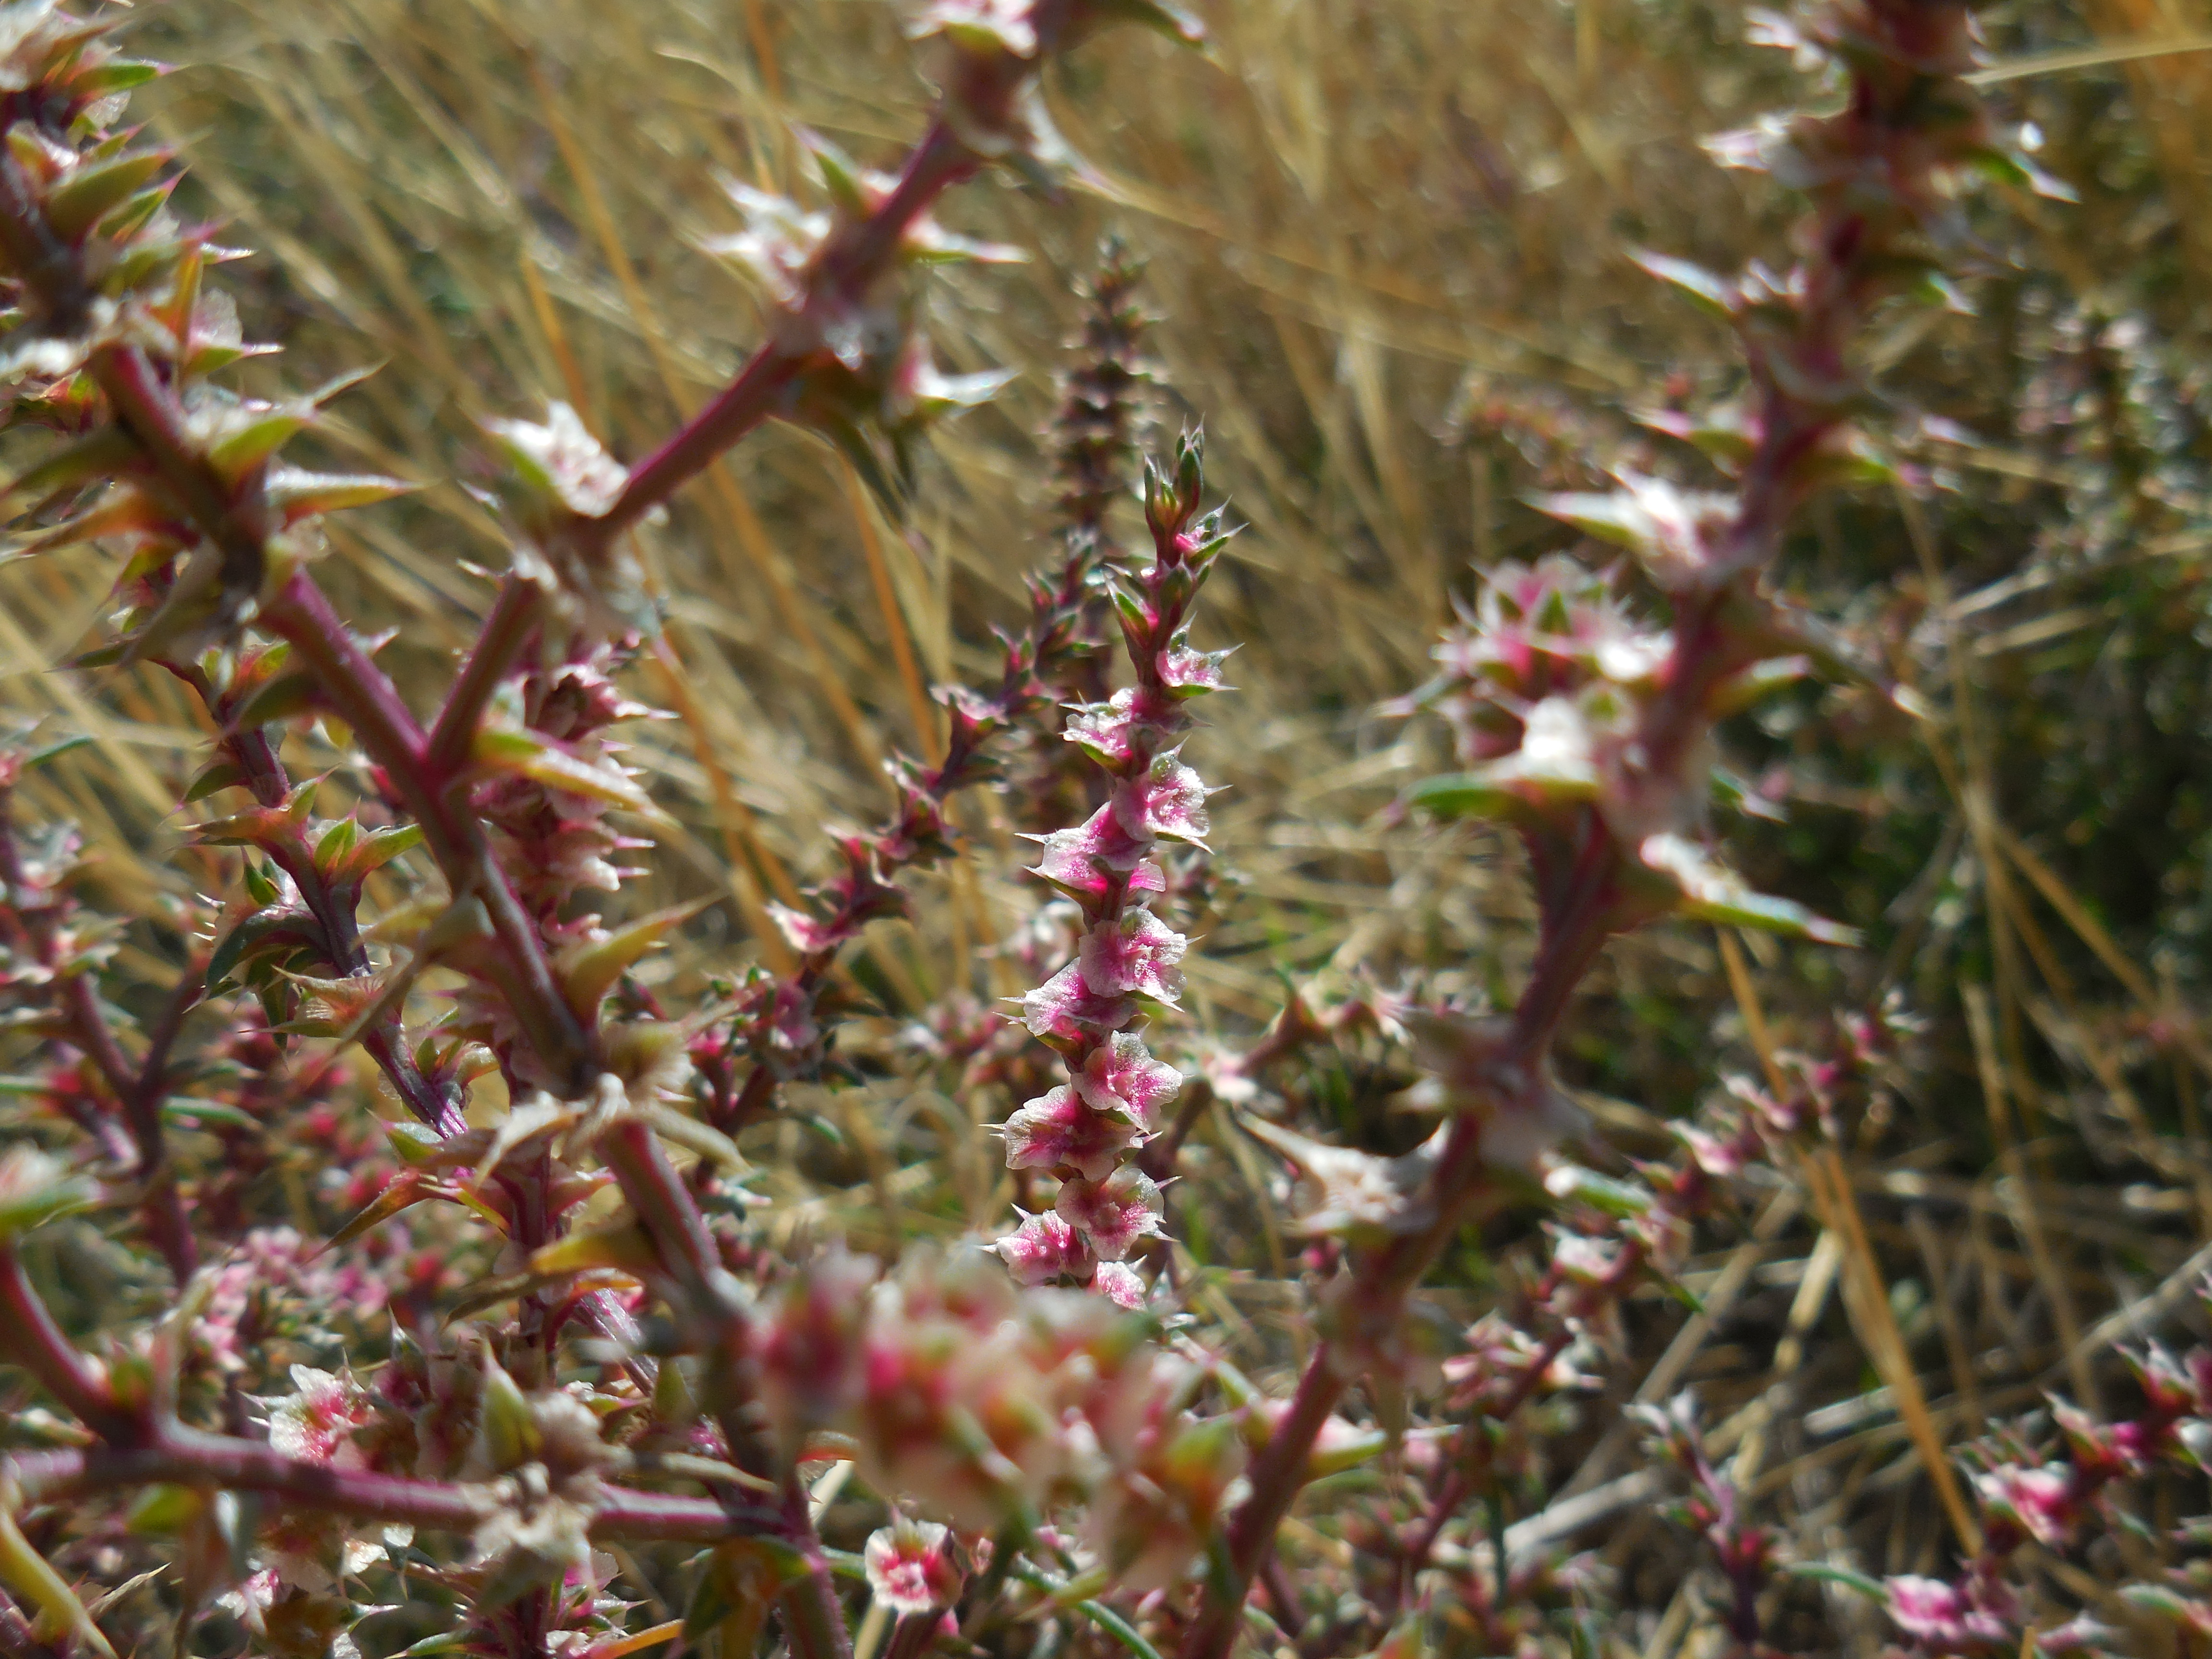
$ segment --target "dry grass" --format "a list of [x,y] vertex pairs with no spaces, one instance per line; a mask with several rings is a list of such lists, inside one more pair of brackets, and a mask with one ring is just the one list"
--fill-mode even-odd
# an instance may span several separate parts
[[[880,811],[882,753],[936,741],[913,684],[981,673],[1037,541],[1052,348],[1073,318],[1066,283],[1109,225],[1146,253],[1165,375],[1212,438],[1210,465],[1249,524],[1210,613],[1242,685],[1194,751],[1224,796],[1217,842],[1243,878],[1192,975],[1199,1022],[1229,1041],[1268,1017],[1288,976],[1364,967],[1481,988],[1510,983],[1526,909],[1501,847],[1445,842],[1380,815],[1417,757],[1371,705],[1413,684],[1467,564],[1528,550],[1553,535],[1515,503],[1530,470],[1509,447],[1447,430],[1460,388],[1558,410],[1569,434],[1650,394],[1674,366],[1709,385],[1728,356],[1626,270],[1631,241],[1732,261],[1773,229],[1777,207],[1701,161],[1694,141],[1789,87],[1692,4],[1220,0],[1211,64],[1136,40],[1092,51],[1054,89],[1060,118],[1107,180],[1106,196],[1051,208],[997,188],[962,198],[956,222],[1036,250],[1033,264],[938,295],[945,355],[1024,371],[1005,400],[939,439],[911,527],[883,525],[821,446],[786,429],[752,441],[649,538],[674,620],[644,690],[682,715],[641,737],[637,756],[677,818],[636,905],[728,890],[670,972],[729,966],[755,951],[757,905],[823,867],[822,826]],[[1933,1566],[1961,1522],[1923,1453],[2033,1406],[2040,1386],[2109,1392],[2108,1342],[2186,1315],[2212,1205],[2198,1092],[2212,1066],[2185,1003],[2194,959],[2150,956],[2160,920],[2075,894],[2100,847],[2052,836],[2015,720],[2023,653],[2123,629],[2119,605],[2057,577],[1990,598],[2023,558],[1870,501],[1823,526],[1802,579],[1839,603],[1871,581],[1925,611],[1906,647],[1942,719],[1888,742],[1888,774],[1830,769],[1861,795],[1798,807],[1844,863],[1814,886],[1891,908],[1866,959],[1836,966],[1764,945],[1734,990],[1711,937],[1680,932],[1621,949],[1595,987],[1577,1067],[1620,1146],[1644,1152],[1720,1061],[1747,1073],[1833,1000],[1904,983],[1935,1020],[1913,1087],[1831,1168],[1786,1183],[1687,1273],[1705,1310],[1635,1305],[1615,1395],[1698,1389],[1720,1451],[1805,1558],[1892,1572]],[[791,184],[795,120],[873,158],[917,130],[924,101],[887,7],[859,0],[448,1],[173,0],[143,30],[182,71],[159,91],[156,127],[188,146],[197,191],[264,256],[233,270],[249,330],[283,339],[291,384],[382,358],[331,440],[352,459],[424,481],[412,502],[342,521],[328,561],[334,587],[398,635],[403,686],[438,676],[486,595],[463,561],[501,562],[500,538],[466,493],[476,419],[566,397],[620,453],[636,455],[736,363],[755,322],[738,286],[692,245],[730,223],[716,175]],[[214,876],[175,848],[173,802],[203,736],[182,697],[144,672],[94,682],[50,671],[94,625],[104,574],[78,559],[0,573],[0,695],[96,738],[40,787],[88,829],[120,903],[148,915]],[[2170,58],[2018,84],[2050,131],[2136,168],[2080,213],[2162,260],[2158,319],[2185,333],[2209,263],[2200,246],[2204,58]],[[988,1223],[1006,1201],[969,1114],[884,1081],[830,1105],[866,1152],[854,1185],[783,1191],[790,1230]],[[899,1014],[945,992],[1017,989],[988,951],[1035,908],[991,802],[971,802],[975,856],[869,951]],[[1640,1616],[1609,1633],[1610,1650],[1667,1659],[1702,1625],[1678,1544],[1647,1513],[1626,1437],[1583,1432],[1552,1499],[1614,1491],[1589,1523]],[[1207,1127],[1202,1179],[1224,1194],[1208,1308],[1231,1353],[1267,1370],[1292,1357],[1274,1288],[1285,1250],[1267,1169],[1225,1120]],[[1884,343],[1883,356],[1955,389],[1996,327],[1956,322]],[[2081,302],[2122,311],[2138,300],[2047,210],[2038,252]],[[1785,1648],[1869,1651],[1872,1613],[1796,1592]],[[2047,7],[1996,20],[2008,52],[2075,43],[2086,26]],[[2180,508],[2161,568],[2185,596],[2208,543]],[[2033,447],[1996,440],[1966,474],[1999,498]],[[2140,33],[2188,22],[2115,0],[2087,23]],[[1297,1085],[1355,1125],[1367,1095],[1316,1073]],[[1911,862],[1849,866],[1892,812]],[[143,929],[127,945],[149,980],[174,972]],[[2114,94],[2123,78],[2158,98],[2145,125]],[[2053,1567],[2062,1599],[2102,1600]]]

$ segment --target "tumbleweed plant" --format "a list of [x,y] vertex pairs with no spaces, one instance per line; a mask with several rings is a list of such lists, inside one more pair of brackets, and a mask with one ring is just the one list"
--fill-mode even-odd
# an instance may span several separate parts
[[[1443,748],[1361,831],[1419,849],[1441,917],[1477,887],[1527,920],[1531,947],[1217,979],[1238,934],[1238,836],[1273,830],[1208,802],[1243,768],[1237,635],[1268,623],[1302,579],[1230,505],[1203,419],[1182,419],[1152,344],[1141,239],[1112,237],[1075,284],[1056,403],[1027,481],[1019,597],[992,643],[940,586],[933,644],[915,575],[957,538],[945,422],[992,412],[1018,373],[939,337],[988,269],[1026,256],[951,228],[988,177],[1030,191],[1059,246],[1085,193],[1128,193],[1061,135],[1060,95],[1138,33],[1202,46],[1206,31],[1162,0],[927,0],[903,17],[934,100],[920,137],[878,173],[812,126],[780,126],[691,239],[750,299],[746,347],[710,397],[683,396],[641,248],[625,252],[574,134],[550,140],[608,234],[605,251],[682,420],[634,442],[635,412],[595,406],[533,256],[523,280],[568,397],[477,386],[465,491],[437,484],[477,539],[417,545],[422,480],[331,469],[375,446],[346,412],[402,372],[287,390],[225,283],[235,225],[200,217],[176,149],[127,114],[163,71],[126,53],[141,14],[0,5],[0,316],[10,562],[92,572],[109,595],[91,639],[68,641],[64,718],[12,725],[0,747],[0,1364],[12,1368],[0,1503],[0,1650],[821,1658],[2196,1650],[2212,1637],[2201,1523],[2212,1360],[2138,1344],[2124,1400],[2094,1392],[2123,1325],[2083,1331],[2062,1274],[2068,1384],[2043,1416],[1986,1416],[1948,1306],[1942,1328],[1966,1413],[1939,1418],[1863,1200],[1862,1154],[1879,1146],[1928,1066],[1929,1021],[1863,956],[1862,932],[1762,888],[1826,890],[1762,837],[1797,774],[1738,752],[1840,714],[1886,741],[1972,717],[1920,672],[1924,619],[1826,616],[1796,554],[1887,502],[1939,628],[1955,623],[1934,553],[1955,451],[1972,440],[1881,371],[2014,270],[1977,192],[2060,193],[1999,127],[1963,0],[1813,0],[1752,28],[1818,80],[1807,111],[1710,142],[1721,165],[1765,177],[1795,213],[1769,256],[1733,271],[1644,250],[1635,261],[1729,346],[1724,360],[1602,409],[1471,378],[1438,430],[1475,451],[1480,559],[1432,649],[1435,673],[1357,720],[1403,732],[1367,783]],[[775,428],[806,434],[848,514],[887,630],[871,703],[900,710],[896,744],[830,672],[815,681],[840,740],[878,768],[860,823],[775,843],[759,830],[755,732],[717,752],[690,632],[709,611],[669,556],[687,494],[750,551],[757,596],[811,673],[828,662],[790,576],[726,468],[736,447]],[[1763,1446],[1782,1432],[1806,1345],[1839,1277],[1869,1375],[1911,1454],[1898,1485],[1949,1530],[1915,1559],[1868,1559],[1764,1513]],[[1593,1012],[1608,963],[1650,939],[1716,940],[1732,1020],[1663,1117],[1607,1098],[1629,1085]],[[161,684],[197,723],[159,883],[135,889],[64,811],[120,787],[84,768]],[[1695,1350],[1802,1211],[1815,1221],[1771,1392],[1715,1428],[1684,1373]],[[472,630],[440,674],[425,641],[371,629],[345,574],[363,537],[434,567]],[[2033,1176],[1998,1097],[2028,1087],[2021,1002],[1964,1002],[2003,1158]],[[672,715],[726,839],[713,891],[679,897],[666,873],[702,844],[659,787]],[[2094,916],[2024,848],[2005,854],[2126,977]],[[2146,500],[2151,459],[2066,475],[2082,494]],[[1498,444],[1522,459],[1515,556],[1498,556]],[[1577,1555],[1580,1532],[1677,1493],[1661,1522]],[[2000,845],[1971,754],[1959,788],[1976,847]],[[1638,1549],[1678,1565],[1662,1618],[1634,1579]],[[2146,1040],[2198,1064],[2196,1029],[2171,1004]],[[2080,402],[2033,387],[2017,401],[2066,432]],[[1425,640],[1442,604],[1358,625]],[[745,7],[751,52],[774,64],[774,29]]]

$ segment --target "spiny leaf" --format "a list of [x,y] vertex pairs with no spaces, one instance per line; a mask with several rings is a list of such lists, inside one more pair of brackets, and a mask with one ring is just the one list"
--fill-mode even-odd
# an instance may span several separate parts
[[318,1255],[345,1246],[413,1206],[437,1194],[437,1189],[411,1171],[402,1170],[375,1199],[370,1200],[323,1244]]
[[528,1262],[532,1274],[550,1279],[596,1268],[614,1268],[639,1276],[659,1271],[660,1257],[650,1237],[634,1218],[626,1218],[608,1225],[572,1234],[533,1253]]
[[200,824],[191,832],[194,840],[200,845],[263,845],[288,839],[290,833],[307,823],[320,781],[319,778],[300,784],[281,805],[256,808]]
[[586,761],[550,738],[524,730],[478,730],[472,744],[472,757],[477,767],[488,774],[520,775],[547,787],[659,817],[651,798],[631,780],[612,766]]
[[285,402],[234,412],[207,449],[208,460],[227,478],[235,479],[267,458],[311,422],[313,406],[305,399],[289,399]]
[[173,152],[159,148],[120,153],[112,157],[81,166],[48,194],[46,204],[47,221],[57,234],[67,240],[76,240],[102,216],[132,195],[172,159]]
[[527,1400],[510,1374],[488,1355],[484,1358],[480,1431],[488,1459],[495,1470],[502,1472],[518,1468],[534,1457],[543,1442]]
[[574,1010],[587,1018],[622,972],[653,948],[668,932],[716,901],[708,898],[663,910],[638,920],[599,940],[580,940],[562,951],[555,964],[555,971]]
[[331,951],[319,923],[308,911],[295,909],[261,909],[246,915],[223,939],[209,960],[206,981],[210,995],[224,989],[233,972],[245,961],[274,956],[283,958],[302,948],[315,950],[327,958]]
[[349,817],[331,821],[317,838],[313,849],[313,858],[318,867],[326,870],[333,860],[343,857],[351,850],[359,838],[360,826],[355,819]]
[[244,771],[235,762],[226,757],[218,757],[202,768],[188,785],[181,799],[183,804],[193,804],[223,789],[239,786],[244,781]]
[[410,823],[378,830],[360,839],[343,856],[329,867],[326,872],[334,882],[356,883],[422,842],[423,832],[419,823]]
[[82,1642],[108,1659],[116,1659],[115,1651],[70,1585],[30,1544],[18,1528],[11,1504],[0,1505],[0,1577],[38,1610],[33,1627],[36,1633],[50,1641],[65,1635]]
[[1793,902],[1755,891],[1740,876],[1715,861],[1704,848],[1683,836],[1666,834],[1648,837],[1638,849],[1644,869],[1674,889],[1675,914],[1720,925],[1747,926],[1834,945],[1854,947],[1861,941],[1857,931],[1826,919]]
[[76,733],[35,750],[26,756],[22,763],[25,771],[39,769],[65,755],[94,744],[96,740],[88,733]]
[[413,492],[420,487],[396,478],[374,475],[320,474],[282,466],[272,468],[266,484],[267,499],[288,526],[311,516],[379,502]]
[[114,58],[77,70],[70,78],[70,90],[80,98],[94,99],[131,89],[156,79],[167,72],[167,66],[153,61]]
[[89,1206],[96,1194],[91,1182],[70,1172],[59,1160],[33,1146],[17,1146],[0,1158],[0,1241],[10,1240],[54,1218]]
[[1647,250],[1632,250],[1629,257],[1641,270],[1685,293],[1708,313],[1722,320],[1733,320],[1739,299],[1734,284],[1719,275],[1688,261]]
[[108,426],[77,440],[17,476],[0,495],[0,514],[11,515],[60,491],[115,473],[137,456],[137,442],[119,426]]
[[107,536],[160,528],[167,523],[161,509],[137,489],[124,489],[94,508],[34,534],[8,550],[15,556],[29,556],[89,542]]

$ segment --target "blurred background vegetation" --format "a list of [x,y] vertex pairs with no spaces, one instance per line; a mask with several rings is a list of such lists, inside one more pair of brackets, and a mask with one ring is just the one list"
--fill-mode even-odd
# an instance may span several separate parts
[[[1633,412],[1727,393],[1734,343],[1627,263],[1640,245],[1722,265],[1784,258],[1790,204],[1765,179],[1715,168],[1699,139],[1808,95],[1784,58],[1747,44],[1745,13],[1699,0],[1212,0],[1212,61],[1119,33],[1066,67],[1051,100],[1098,188],[1054,207],[1000,185],[958,195],[947,221],[1034,254],[934,291],[935,331],[951,368],[1018,369],[1006,395],[936,437],[910,525],[887,524],[823,445],[786,428],[750,441],[646,537],[672,621],[638,687],[679,718],[639,729],[634,757],[674,818],[634,904],[727,893],[659,971],[694,982],[757,951],[747,915],[827,867],[823,826],[883,811],[882,756],[937,741],[920,684],[993,672],[989,622],[1016,616],[1050,490],[1040,445],[1079,279],[1109,229],[1147,258],[1164,428],[1203,416],[1212,474],[1249,525],[1209,599],[1204,643],[1242,647],[1193,757],[1214,782],[1224,884],[1190,971],[1203,1038],[1234,1042],[1313,975],[1509,993],[1527,949],[1527,908],[1504,837],[1439,836],[1388,811],[1434,738],[1377,711],[1426,677],[1430,644],[1473,568],[1569,544],[1523,498],[1616,459],[1696,476]],[[1996,100],[2078,204],[1984,191],[1968,205],[1977,246],[1954,311],[1899,313],[1869,351],[1897,407],[1874,420],[1935,488],[1846,497],[1798,527],[1784,580],[1931,706],[1917,726],[1844,689],[1813,690],[1730,734],[1754,814],[1729,830],[1752,877],[1867,931],[1859,953],[1755,944],[1759,993],[1785,1042],[1895,990],[1924,1026],[1897,1097],[1850,1132],[1883,1288],[1949,1443],[2035,1404],[2041,1387],[2109,1388],[2094,1340],[2180,1310],[2212,1214],[2205,1000],[2212,972],[2211,564],[2212,51],[2195,0],[2019,0],[1985,10]],[[422,480],[419,496],[335,524],[325,579],[390,645],[403,688],[440,683],[505,559],[494,520],[472,498],[480,421],[568,399],[619,455],[634,459],[732,372],[757,326],[744,289],[696,245],[736,225],[720,178],[804,192],[793,122],[889,165],[927,106],[892,7],[875,0],[169,1],[134,24],[131,47],[181,66],[143,108],[191,161],[185,199],[258,253],[228,270],[249,335],[283,344],[270,385],[386,365],[338,404],[332,460]],[[1879,1571],[1921,1571],[1944,1536],[1907,1428],[1870,1383],[1868,1309],[1836,1292],[1837,1260],[1787,1214],[1692,1262],[1693,1289],[1733,1282],[1687,1337],[1671,1304],[1637,1304],[1614,1394],[1695,1382],[1724,1452],[1765,1434],[1752,1489],[1804,1544]],[[96,738],[37,786],[88,830],[114,896],[149,919],[209,873],[177,852],[174,804],[202,739],[185,698],[145,670],[96,682],[54,670],[95,628],[109,573],[77,556],[0,570],[0,696]],[[975,856],[926,889],[915,926],[884,928],[855,968],[885,1011],[853,1048],[877,1074],[863,1167],[817,1166],[804,1225],[881,1225],[884,1162],[990,1171],[957,1124],[914,1109],[888,1037],[950,991],[1006,995],[1024,981],[1006,952],[1038,904],[1002,814],[969,801]],[[1575,1018],[1565,1065],[1628,1152],[1753,1055],[1711,933],[1682,927],[1616,946]],[[1259,1370],[1292,1357],[1267,1284],[1288,1267],[1265,1162],[1223,1121],[1207,1127],[1194,1180],[1211,1193],[1193,1252],[1224,1269],[1213,1315]],[[1382,1049],[1316,1061],[1290,1091],[1342,1139],[1381,1149],[1419,1133],[1389,1104],[1397,1063]],[[1646,1616],[1630,1646],[1667,1652],[1680,1559],[1646,1513],[1607,1543]],[[946,1199],[923,1176],[894,1185],[905,1227],[952,1232],[1004,1214],[1004,1193]],[[1510,1256],[1524,1217],[1452,1269],[1471,1306]],[[1571,1432],[1553,1485],[1595,1485],[1627,1465]],[[177,939],[149,923],[125,942],[150,981],[174,975]]]

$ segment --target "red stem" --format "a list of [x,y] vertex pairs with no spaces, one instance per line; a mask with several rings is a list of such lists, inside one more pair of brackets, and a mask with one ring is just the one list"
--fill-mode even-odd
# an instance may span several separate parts
[[[261,1493],[299,1509],[342,1514],[358,1520],[405,1523],[449,1532],[470,1532],[498,1507],[498,1493],[489,1486],[416,1480],[289,1457],[262,1443],[170,1424],[143,1447],[23,1453],[0,1462],[0,1468],[27,1502],[54,1502],[98,1492],[168,1482]],[[776,1533],[778,1519],[768,1511],[735,1510],[714,1500],[605,1486],[588,1527],[593,1538],[710,1543]]]
[[541,596],[537,585],[511,574],[502,584],[494,605],[482,623],[477,642],[447,698],[428,741],[424,759],[426,770],[434,777],[450,776],[466,765],[479,719],[502,678],[526,642],[538,617]]
[[0,1336],[7,1359],[29,1370],[58,1402],[105,1439],[125,1446],[141,1443],[149,1425],[120,1402],[106,1378],[95,1373],[53,1321],[44,1303],[28,1280],[12,1243],[0,1244]]
[[504,984],[518,1020],[549,1070],[571,1096],[581,1093],[597,1070],[594,1036],[569,1007],[551,973],[537,928],[493,854],[483,826],[445,778],[435,774],[427,763],[428,741],[388,678],[376,667],[305,571],[295,574],[264,613],[267,625],[290,642],[423,829],[425,843],[440,866],[456,899],[472,895],[484,905],[504,963]]
[[[704,1218],[649,1126],[634,1118],[617,1121],[599,1139],[598,1150],[652,1238],[664,1267],[683,1288],[691,1311],[708,1330],[708,1366],[715,1413],[733,1457],[748,1468],[764,1463],[760,1434],[753,1424],[750,1355],[743,1311]],[[806,1562],[806,1570],[787,1584],[778,1598],[796,1659],[850,1659],[850,1641],[832,1570],[820,1547],[805,1487],[795,1463],[785,1471],[780,1497],[782,1535]]]
[[[340,903],[317,867],[305,831],[295,826],[267,852],[298,887],[301,898],[323,930],[331,969],[340,976],[356,976],[369,971],[370,959],[361,940],[353,906]],[[457,1103],[422,1076],[406,1041],[396,1011],[362,1034],[360,1042],[403,1103],[422,1122],[449,1136],[465,1127]],[[224,741],[255,799],[264,806],[280,806],[289,796],[293,785],[264,727],[252,726],[230,730]],[[170,672],[191,688],[217,725],[228,726],[232,714],[204,672],[194,665],[164,663]]]
[[[21,1454],[0,1462],[0,1485],[11,1484],[29,1501],[50,1501],[98,1491],[167,1481],[264,1493],[298,1507],[457,1531],[471,1529],[497,1506],[498,1495],[491,1487],[407,1479],[291,1457],[261,1442],[208,1432],[126,1406],[60,1330],[26,1275],[13,1246],[0,1244],[0,1351],[33,1374],[57,1401],[108,1443],[91,1449]],[[598,1536],[708,1541],[775,1532],[780,1525],[776,1514],[757,1506],[610,1487],[595,1510],[591,1530]]]
[[981,161],[959,140],[940,116],[909,156],[895,188],[872,213],[848,228],[818,254],[805,306],[781,335],[760,347],[732,383],[629,471],[629,482],[612,507],[597,518],[574,520],[566,532],[569,544],[586,556],[604,549],[775,412],[784,392],[819,348],[816,324],[823,316],[859,301],[883,274],[903,234],[948,188],[976,173]]
[[[1229,1583],[1214,1588],[1180,1644],[1179,1659],[1223,1659],[1234,1639],[1253,1575],[1304,1483],[1304,1470],[1313,1443],[1359,1364],[1333,1339],[1322,1341],[1311,1355],[1290,1409],[1248,1474],[1250,1494],[1230,1522],[1227,1542]],[[1568,1001],[1607,938],[1613,884],[1611,859],[1599,859],[1586,846],[1563,903],[1547,917],[1543,941],[1516,1011],[1510,1042],[1493,1064],[1496,1073],[1537,1078]],[[1388,1333],[1399,1320],[1405,1297],[1459,1226],[1483,1188],[1482,1110],[1462,1115],[1453,1126],[1431,1182],[1437,1212],[1432,1224],[1364,1258],[1337,1304],[1366,1332]],[[1521,1103],[1503,1097],[1489,1103],[1490,1110],[1515,1111]]]

